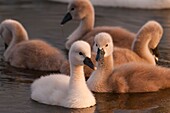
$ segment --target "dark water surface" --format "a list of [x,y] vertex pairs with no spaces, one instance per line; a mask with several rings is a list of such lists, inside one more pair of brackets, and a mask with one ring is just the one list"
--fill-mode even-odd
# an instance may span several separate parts
[[[30,85],[34,79],[46,74],[45,72],[41,72],[28,70],[18,69],[12,67],[8,65],[2,60],[0,60],[0,113],[91,113],[95,112],[96,113],[166,113],[170,112],[170,89],[162,90],[158,92],[154,93],[130,94],[95,94],[97,101],[97,105],[91,108],[85,109],[67,109],[62,107],[56,106],[51,106],[40,104],[31,100],[30,97]],[[63,50],[64,50],[64,43],[67,37],[74,29],[78,25],[78,21],[73,21],[66,24],[63,28],[64,33],[62,33],[62,29],[60,25],[61,20],[65,13],[66,12],[67,4],[63,4],[47,2],[34,2],[36,3],[24,2],[26,3],[6,4],[0,4],[0,21],[8,18],[17,19],[24,25],[28,32],[31,39],[39,38],[46,41],[51,44]],[[108,25],[121,26],[126,28],[133,32],[137,32],[142,25],[149,20],[154,19],[161,23],[164,29],[164,35],[160,43],[159,50],[160,50],[161,58],[160,65],[170,67],[170,10],[143,10],[131,9],[109,8],[95,7],[96,11],[96,26],[101,25]],[[0,38],[0,58],[3,59],[4,46],[2,41]]]

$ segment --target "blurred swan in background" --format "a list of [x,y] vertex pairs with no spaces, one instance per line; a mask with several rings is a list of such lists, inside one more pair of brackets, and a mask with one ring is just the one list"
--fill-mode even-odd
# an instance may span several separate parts
[[0,25],[0,37],[3,39],[6,46],[6,49],[4,53],[4,57],[5,61],[9,62],[10,64],[11,65],[15,67],[22,68],[37,70],[50,71],[59,71],[61,65],[65,60],[65,55],[58,49],[48,44],[44,41],[40,40],[29,40],[27,32],[23,26],[22,25],[22,24],[15,20],[9,19],[2,21]]
[[[169,9],[170,7],[170,0],[99,0],[101,1],[95,0],[89,0],[91,1],[93,5],[107,7],[115,7],[130,8],[148,9]],[[49,0],[51,1],[60,2],[67,3],[71,0]]]

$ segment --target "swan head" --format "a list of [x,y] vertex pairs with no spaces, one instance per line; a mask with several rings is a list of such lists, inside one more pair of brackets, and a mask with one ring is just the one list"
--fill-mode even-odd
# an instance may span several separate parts
[[87,42],[83,41],[77,41],[73,43],[69,51],[69,61],[71,65],[80,66],[85,64],[86,65],[93,69],[95,69],[94,65],[91,60],[90,57],[91,59],[91,50],[90,46]]
[[61,23],[61,25],[62,25],[69,21],[73,19],[77,20],[81,20],[85,18],[90,12],[94,11],[93,7],[89,0],[73,0],[69,3],[68,7],[68,11],[66,15],[64,17]]
[[153,49],[150,49],[150,51],[152,54],[154,58],[156,63],[158,63],[158,62],[160,55],[158,48],[158,46]]
[[112,36],[111,38],[110,34],[104,32],[100,32],[102,33],[97,34],[94,39],[93,51],[97,53],[96,57],[96,61],[98,61],[103,58],[109,56],[113,53],[113,45]]

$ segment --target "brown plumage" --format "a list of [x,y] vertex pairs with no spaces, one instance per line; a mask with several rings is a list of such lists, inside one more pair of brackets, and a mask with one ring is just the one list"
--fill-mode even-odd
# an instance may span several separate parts
[[[144,63],[143,62],[137,63],[135,62],[122,65],[119,66],[115,68],[114,65],[114,60],[112,52],[114,51],[112,41],[112,39],[110,35],[106,33],[99,33],[95,38],[94,50],[97,54],[97,70],[94,71],[88,80],[87,83],[90,89],[95,92],[114,92],[118,93],[137,92],[149,92],[158,91],[159,89],[163,89],[169,87],[170,87],[170,76],[167,74],[170,73],[170,69],[165,68],[156,66],[152,65],[154,64]],[[102,53],[100,52],[103,51]]]
[[61,24],[65,24],[68,21],[72,19],[79,20],[81,21],[79,25],[75,31],[69,36],[67,41],[65,45],[67,49],[69,49],[73,42],[77,40],[83,40],[88,42],[91,46],[93,45],[94,37],[94,36],[100,32],[106,32],[110,34],[112,36],[115,46],[119,47],[126,48],[130,49],[134,38],[135,36],[135,34],[125,29],[120,27],[105,26],[95,27],[94,29],[95,14],[94,9],[90,1],[88,0],[74,0],[70,2],[68,6],[68,12],[61,23]]
[[53,47],[45,42],[41,40],[30,40],[28,39],[28,35],[26,31],[22,25],[17,21],[16,20],[6,19],[8,20],[4,20],[0,25],[0,31],[1,37],[8,46],[8,47],[4,53],[4,55],[5,61],[9,62],[11,65],[19,68],[23,68],[30,69],[48,71],[59,71],[61,64],[64,62],[65,58],[64,54],[58,49]]
[[[124,48],[122,48],[114,47],[113,54],[114,63],[114,67],[116,67],[122,64],[132,62],[140,62],[147,63],[155,65],[156,64],[155,59],[156,58],[155,54],[152,53],[151,49],[155,49],[158,45],[160,40],[161,40],[163,32],[163,30],[160,24],[155,21],[149,21],[145,24],[144,24],[138,32],[132,46],[132,48],[131,50]],[[60,71],[65,74],[69,74],[69,63],[66,63],[62,65]],[[89,77],[93,70],[92,70],[87,67],[86,69],[85,67],[85,73],[86,77]],[[95,62],[96,53],[93,53],[92,56],[93,62]],[[94,47],[96,46],[94,43]],[[104,44],[105,46],[105,43]]]
[[157,91],[161,89],[170,88],[170,69],[164,67],[158,66],[154,66],[149,64],[143,63],[130,63],[126,64],[114,69],[114,70],[110,76],[108,76],[108,86],[106,87],[112,87],[112,91],[115,92],[120,93],[124,93],[131,92],[129,93],[138,92],[152,92]]

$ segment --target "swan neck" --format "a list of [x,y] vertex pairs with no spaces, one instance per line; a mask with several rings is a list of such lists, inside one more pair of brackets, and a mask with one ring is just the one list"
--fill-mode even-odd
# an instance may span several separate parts
[[135,39],[132,45],[132,50],[140,57],[146,61],[152,64],[156,64],[155,61],[154,57],[150,51],[149,44],[149,43],[151,40],[149,37],[151,36],[146,36],[144,37],[139,37]]
[[100,62],[100,60],[97,65],[97,70],[99,70],[103,72],[101,73],[105,73],[105,76],[109,75],[108,76],[113,72],[114,69],[114,65],[113,56],[112,54],[106,57],[104,57],[104,61]]
[[109,91],[110,89],[107,83],[108,83],[108,79],[111,74],[112,74],[114,67],[113,56],[111,55],[107,57],[104,57],[104,61],[103,64],[100,62],[99,61],[97,65],[97,69],[98,70],[94,71],[93,72],[89,79],[87,80],[87,84],[90,90],[91,89],[92,91],[99,92],[106,92],[107,89]]
[[18,23],[13,23],[15,24],[11,24],[7,26],[6,27],[6,31],[7,29],[10,33],[11,31],[12,37],[12,38],[11,42],[10,42],[8,47],[4,54],[6,61],[10,55],[11,51],[12,53],[11,49],[17,44],[23,41],[29,40],[28,39],[28,35],[26,31],[23,26]]
[[84,84],[85,85],[86,85],[85,80],[84,74],[84,70],[83,66],[80,66],[70,65],[71,70],[70,73],[70,87],[74,87],[79,86]]
[[94,28],[94,18],[95,20],[94,13],[94,9],[92,8],[91,12],[88,13],[86,17],[81,20],[79,25],[74,31],[68,38],[72,43],[80,39],[84,36]]
[[12,42],[10,43],[18,43],[23,41],[28,40],[28,36],[27,32],[23,26],[18,23],[19,24],[15,24],[8,27],[9,31],[11,31],[12,35]]
[[88,33],[87,32],[91,31],[94,27],[94,19],[95,21],[94,13],[89,14],[91,13],[89,13],[84,19],[82,19],[79,26],[82,26],[80,27],[84,32]]

